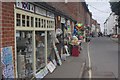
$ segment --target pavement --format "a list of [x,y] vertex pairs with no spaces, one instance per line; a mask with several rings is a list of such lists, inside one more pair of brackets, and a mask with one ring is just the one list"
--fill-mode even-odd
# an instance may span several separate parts
[[57,67],[54,71],[53,73],[50,73],[43,78],[82,78],[84,70],[85,64],[85,59],[83,54],[81,50],[81,52],[80,55],[77,57],[71,56],[67,57],[66,61],[63,61],[61,66],[57,66]]

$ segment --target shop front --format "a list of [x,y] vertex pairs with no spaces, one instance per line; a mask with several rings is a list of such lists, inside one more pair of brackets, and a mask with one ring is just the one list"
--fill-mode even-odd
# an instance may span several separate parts
[[54,14],[50,12],[32,4],[28,3],[24,3],[16,2],[16,6],[14,10],[16,12],[14,13],[15,19],[15,40],[16,48],[15,46],[16,56],[16,65],[17,65],[16,69],[17,69],[16,73],[18,78],[21,78],[30,77],[30,78],[39,72],[40,72],[41,69],[45,68],[48,62],[56,58],[55,57],[55,56],[53,48],[53,41],[54,35],[53,33],[55,29],[55,25]]

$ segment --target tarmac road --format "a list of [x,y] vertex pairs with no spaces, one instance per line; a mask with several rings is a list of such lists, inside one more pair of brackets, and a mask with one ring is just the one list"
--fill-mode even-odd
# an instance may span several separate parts
[[84,43],[82,44],[83,48],[83,53],[85,54],[86,60],[86,66],[85,71],[84,78],[89,78],[89,74],[88,71],[91,70],[92,78],[118,78],[118,43],[115,42],[110,39],[111,38],[105,37],[95,37],[97,38],[93,38],[90,43],[89,47],[89,51],[90,57],[91,68],[89,68],[89,63],[88,59],[89,60],[87,55],[88,53],[87,47],[87,43]]

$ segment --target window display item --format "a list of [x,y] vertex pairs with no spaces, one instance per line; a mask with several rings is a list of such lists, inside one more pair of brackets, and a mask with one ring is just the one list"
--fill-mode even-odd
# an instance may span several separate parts
[[56,54],[59,65],[62,65],[62,63],[61,59],[59,55],[59,53],[56,46],[55,47],[55,43],[53,43],[54,51],[55,49],[55,54]]
[[16,39],[17,43],[16,41],[17,45],[17,63],[20,63],[17,65],[18,73],[18,77],[21,78],[27,77],[31,77],[33,73],[33,61],[32,63],[33,58],[33,54],[31,53],[33,53],[32,42],[32,35],[31,37],[32,32],[28,31],[19,31],[18,33],[17,31],[17,35],[19,32],[20,36],[15,37],[18,39]]
[[64,47],[66,51],[66,56],[70,56],[70,55],[68,51],[68,46],[66,44]]
[[51,74],[54,70],[55,70],[56,66],[50,61],[47,65],[47,67]]
[[44,66],[45,68],[45,35],[44,31],[37,31],[35,32],[36,36],[35,35],[36,43],[36,70],[38,71],[42,69]]

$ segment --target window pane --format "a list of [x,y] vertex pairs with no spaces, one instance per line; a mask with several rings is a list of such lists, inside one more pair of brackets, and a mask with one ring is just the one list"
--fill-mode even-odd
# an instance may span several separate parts
[[35,27],[37,27],[37,18],[35,18]]
[[41,26],[40,23],[40,17],[39,20],[39,28]]
[[45,67],[45,32],[43,31],[36,31],[35,34],[36,34],[35,39],[36,37],[36,69],[38,72],[41,68]]
[[29,27],[29,16],[27,16],[27,27]]
[[47,29],[48,27],[49,23],[48,25],[48,19],[47,22]]
[[48,54],[47,55],[48,61],[55,59],[55,55],[53,45],[53,35],[52,31],[48,31],[47,34],[47,52]]
[[20,26],[21,19],[20,18],[20,14],[16,14],[16,26]]
[[25,15],[22,15],[22,26],[25,26]]
[[44,20],[44,29],[46,26],[46,20]]
[[32,32],[26,31],[17,31],[16,34],[16,40],[17,46],[16,44],[17,48],[17,62],[18,64],[17,65],[18,69],[17,67],[18,71],[18,77],[21,78],[27,77],[31,77],[33,73],[33,66],[32,68],[33,64],[33,49],[32,45],[33,47],[32,42]]
[[43,29],[43,18],[41,22],[41,26]]
[[31,27],[35,26],[34,25],[34,19],[35,18],[31,17]]
[[17,13],[16,17],[18,18],[16,19],[20,18],[20,14]]

